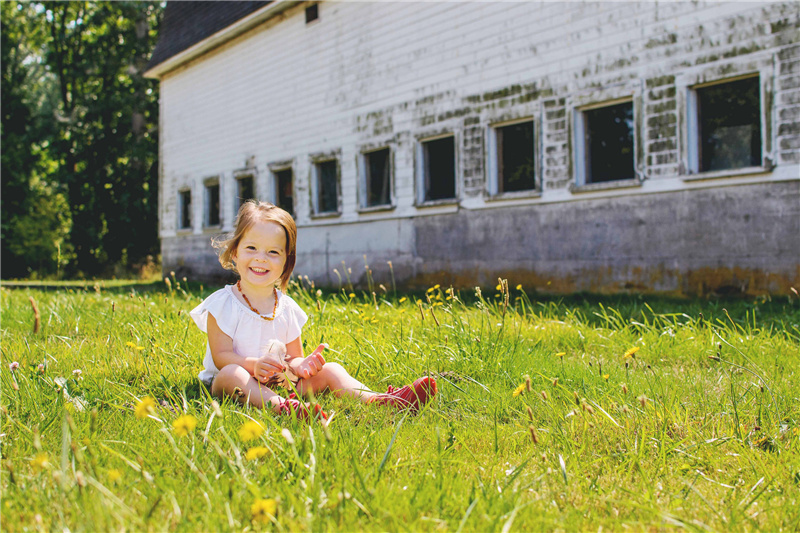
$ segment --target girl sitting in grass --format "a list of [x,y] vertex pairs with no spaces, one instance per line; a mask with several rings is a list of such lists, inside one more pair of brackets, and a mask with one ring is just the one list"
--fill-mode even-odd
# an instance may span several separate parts
[[[208,335],[208,346],[199,378],[207,385],[214,396],[230,396],[258,407],[270,407],[275,413],[290,414],[306,419],[317,415],[324,419],[328,417],[317,403],[313,406],[298,400],[293,392],[283,397],[293,389],[301,395],[331,391],[336,395],[356,397],[363,402],[416,411],[436,394],[436,384],[433,378],[425,376],[397,390],[390,386],[387,393],[375,393],[350,375],[340,364],[325,362],[320,345],[310,356],[304,356],[300,332],[308,316],[290,297],[284,294],[295,264],[297,231],[293,218],[285,211],[269,203],[250,200],[242,205],[237,216],[234,232],[213,245],[220,251],[219,261],[224,267],[238,273],[239,279],[235,285],[228,285],[212,294],[190,313],[199,328]],[[285,344],[286,359],[276,358],[269,348],[276,341]]]

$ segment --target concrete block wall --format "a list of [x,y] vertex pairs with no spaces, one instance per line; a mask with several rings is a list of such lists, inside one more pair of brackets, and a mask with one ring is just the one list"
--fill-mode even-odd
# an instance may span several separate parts
[[[160,228],[163,266],[203,278],[219,274],[209,242],[212,234],[231,230],[235,213],[235,174],[247,169],[255,175],[257,197],[274,201],[270,164],[291,165],[295,180],[294,200],[299,231],[297,272],[331,285],[338,282],[332,270],[344,262],[360,277],[366,257],[377,278],[388,277],[388,260],[400,282],[422,285],[446,272],[461,285],[492,281],[500,272],[566,290],[709,291],[738,284],[736,278],[714,275],[741,267],[755,273],[741,286],[745,292],[784,292],[800,282],[797,196],[800,187],[800,8],[796,2],[400,3],[321,3],[318,21],[305,25],[304,3],[165,75],[161,81],[161,153]],[[688,173],[686,91],[694,84],[754,73],[761,74],[765,132],[765,168],[698,178]],[[574,124],[576,108],[619,98],[632,98],[635,110],[637,183],[584,190],[575,187]],[[493,124],[522,119],[533,119],[538,168],[537,189],[533,194],[492,196],[488,193],[489,133]],[[457,148],[457,201],[417,206],[415,162],[418,140],[441,134],[454,134]],[[363,151],[386,146],[392,150],[393,208],[367,212],[359,208],[358,160]],[[314,159],[327,154],[337,157],[341,181],[341,215],[329,219],[313,216],[310,180]],[[203,180],[218,176],[221,186],[222,224],[215,228],[203,228]],[[193,190],[191,231],[177,231],[177,197],[182,187]],[[768,209],[780,215],[748,218],[748,231],[726,222],[731,206],[748,212]],[[513,257],[513,264],[480,255],[460,262],[453,258],[485,245],[493,235],[492,253]],[[770,260],[755,236],[768,234],[783,238]],[[665,217],[639,225],[634,204]],[[701,227],[720,238],[705,243],[691,227]],[[638,240],[670,239],[655,248],[640,249]],[[686,232],[681,238],[658,231],[662,223]],[[569,227],[569,238],[539,238],[545,234],[561,235]],[[730,237],[748,235],[732,248]],[[614,249],[615,260],[597,253]],[[700,241],[704,254],[693,256]],[[687,217],[676,225],[674,213]],[[458,235],[456,251],[451,236]]]

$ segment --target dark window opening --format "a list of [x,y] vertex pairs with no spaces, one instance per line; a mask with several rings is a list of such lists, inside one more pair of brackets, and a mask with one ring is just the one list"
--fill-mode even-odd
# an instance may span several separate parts
[[632,102],[628,102],[600,108],[584,111],[585,142],[586,158],[586,183],[595,183],[619,180],[634,179],[634,133],[633,106]]
[[275,172],[276,187],[277,189],[276,194],[277,206],[287,211],[290,215],[294,216],[293,205],[293,174],[291,169],[287,169]]
[[429,201],[455,198],[456,193],[455,174],[455,146],[453,137],[446,138],[423,142],[424,174],[424,181],[425,187],[424,200]]
[[179,201],[180,213],[179,212],[180,229],[186,229],[191,227],[191,191],[186,190],[179,193],[180,197]]
[[534,147],[533,122],[526,122],[497,128],[496,133],[498,177],[498,193],[530,190],[535,189]]
[[215,226],[220,224],[220,189],[219,184],[207,185],[207,226]]
[[696,89],[698,112],[700,171],[710,171],[762,165],[759,77],[745,79]]
[[337,160],[320,162],[316,164],[317,184],[317,205],[319,213],[333,213],[338,212],[338,191]]
[[385,148],[364,155],[366,172],[366,207],[381,206],[390,204],[390,166],[391,160],[389,148]]
[[237,211],[245,201],[255,198],[254,187],[254,180],[252,176],[240,178],[237,181]]
[[306,23],[307,24],[318,19],[319,18],[318,9],[318,4],[314,4],[307,7],[305,11]]

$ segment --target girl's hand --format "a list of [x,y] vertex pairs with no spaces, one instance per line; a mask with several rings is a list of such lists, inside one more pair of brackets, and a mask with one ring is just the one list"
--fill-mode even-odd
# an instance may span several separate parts
[[272,355],[266,355],[259,358],[254,365],[254,378],[263,384],[276,373],[284,371],[286,367],[282,362],[277,360]]
[[323,345],[319,345],[312,354],[304,358],[295,368],[294,372],[300,379],[307,379],[316,375],[322,368],[326,361],[323,357],[322,352],[325,346]]

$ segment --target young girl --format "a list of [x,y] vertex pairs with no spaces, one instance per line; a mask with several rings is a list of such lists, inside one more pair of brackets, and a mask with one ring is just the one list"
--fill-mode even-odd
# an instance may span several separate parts
[[[340,364],[325,362],[321,346],[308,357],[304,357],[301,330],[308,316],[290,297],[284,294],[295,264],[297,231],[293,218],[285,211],[269,203],[250,200],[242,204],[237,217],[234,232],[213,245],[220,251],[219,259],[224,268],[237,272],[240,280],[213,293],[190,313],[200,329],[208,335],[208,346],[199,377],[215,396],[231,396],[258,407],[268,407],[277,413],[293,414],[307,419],[315,415],[328,418],[319,406],[315,405],[312,413],[308,404],[298,401],[288,389],[279,388],[281,373],[288,368],[298,379],[294,387],[301,395],[331,391],[338,396],[349,395],[367,403],[372,403],[416,411],[436,394],[436,384],[433,378],[423,377],[397,391],[391,386],[386,394],[376,394],[350,375]],[[287,356],[284,363],[263,352],[264,345],[275,340],[285,343]]]

